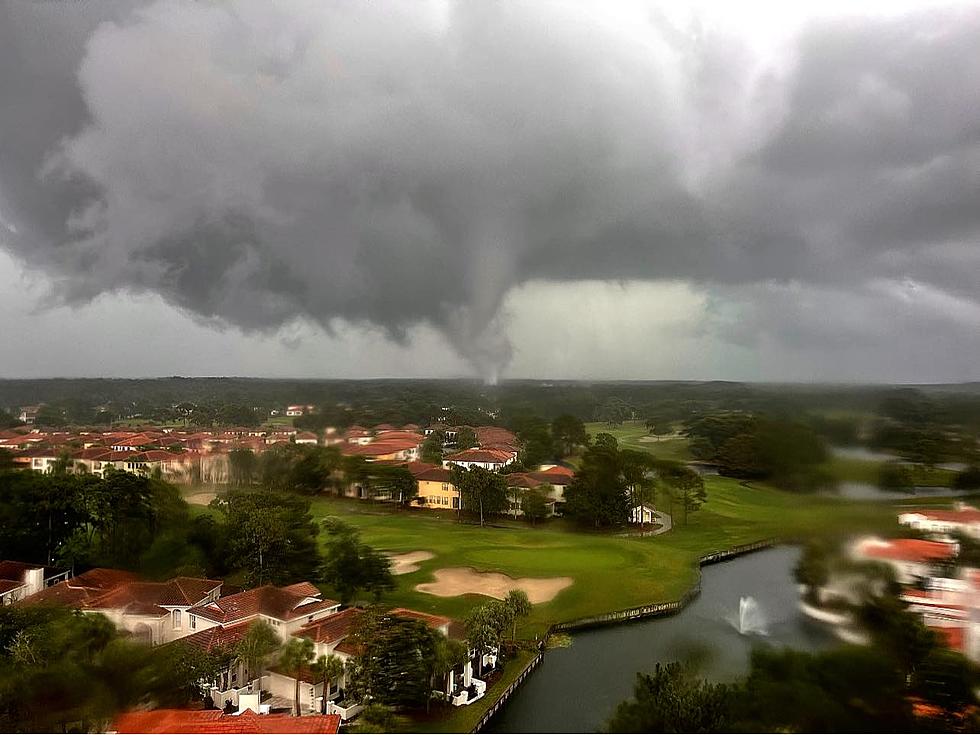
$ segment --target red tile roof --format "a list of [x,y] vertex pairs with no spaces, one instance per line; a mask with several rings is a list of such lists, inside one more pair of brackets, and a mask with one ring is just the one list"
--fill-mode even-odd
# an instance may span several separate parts
[[396,608],[389,611],[390,615],[398,617],[419,620],[423,621],[432,627],[437,628],[450,625],[453,621],[449,618],[413,610],[404,608]]
[[224,623],[250,618],[260,614],[281,620],[290,620],[340,605],[334,600],[310,600],[313,596],[270,585],[262,587],[223,597],[214,602],[192,608],[189,612],[217,622]]
[[254,621],[246,621],[229,626],[215,626],[176,640],[175,643],[186,644],[207,651],[234,646],[243,638]]
[[163,709],[125,713],[118,716],[112,726],[112,730],[119,733],[296,733],[338,733],[341,720],[340,715],[317,715],[298,717],[281,714],[258,715],[249,710],[239,715],[227,715],[219,710],[170,710]]
[[450,470],[440,467],[434,467],[415,474],[415,479],[418,481],[428,481],[444,483],[448,483],[451,481]]
[[83,605],[88,609],[120,609],[135,614],[162,615],[167,613],[163,606],[188,607],[201,603],[213,591],[222,585],[222,581],[182,577],[178,577],[165,582],[131,582],[120,585],[98,597],[88,601]]
[[980,510],[971,507],[967,507],[959,510],[925,510],[907,511],[910,513],[916,513],[930,520],[965,524],[980,523]]
[[328,617],[305,626],[293,634],[293,636],[307,638],[315,642],[329,644],[348,636],[353,625],[362,615],[363,611],[357,608],[349,608]]
[[899,561],[918,562],[922,563],[946,560],[956,557],[957,551],[955,545],[939,542],[916,539],[895,539],[883,542],[874,540],[861,543],[860,549],[861,553],[868,557]]
[[513,458],[514,454],[508,451],[492,449],[467,449],[444,458],[450,462],[471,462],[494,463],[503,463]]
[[95,568],[85,573],[58,583],[27,598],[24,602],[29,604],[40,603],[50,603],[78,607],[121,585],[136,581],[138,576],[128,571],[105,568]]

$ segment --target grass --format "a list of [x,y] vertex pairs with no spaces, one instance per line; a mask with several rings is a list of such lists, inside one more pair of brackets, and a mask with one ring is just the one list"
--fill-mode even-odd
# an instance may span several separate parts
[[456,523],[450,512],[399,511],[386,506],[333,498],[314,498],[312,509],[316,517],[338,516],[359,529],[365,542],[389,552],[425,550],[435,554],[433,559],[421,563],[418,571],[398,577],[398,588],[385,598],[390,603],[459,618],[487,598],[477,595],[443,598],[415,591],[416,584],[431,580],[433,571],[445,567],[467,566],[482,571],[498,571],[514,577],[572,576],[574,583],[549,602],[536,605],[520,631],[526,638],[543,634],[550,624],[628,607],[678,598],[697,579],[696,558],[706,553],[770,537],[794,539],[868,529],[886,531],[896,528],[896,510],[887,504],[850,502],[827,497],[801,496],[764,487],[748,487],[728,478],[708,477],[708,502],[684,524],[682,512],[675,520],[675,530],[661,536],[640,538],[581,531],[560,520],[533,529],[521,522],[504,522],[488,527]]
[[611,425],[600,422],[586,423],[586,431],[593,437],[599,433],[608,433],[616,438],[621,448],[627,448],[649,453],[660,459],[668,459],[682,461],[690,461],[692,457],[688,449],[688,442],[686,438],[675,436],[666,436],[659,438],[650,436],[644,422],[631,421],[618,425]]
[[[849,481],[877,485],[881,469],[886,463],[881,461],[842,457],[833,457],[823,466],[831,477],[839,482]],[[910,465],[914,484],[918,486],[941,487],[951,487],[957,475],[955,471],[938,468],[932,468],[921,465]]]

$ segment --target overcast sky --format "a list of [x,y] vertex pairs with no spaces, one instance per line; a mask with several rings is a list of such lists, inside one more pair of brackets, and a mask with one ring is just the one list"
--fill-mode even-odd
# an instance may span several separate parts
[[936,382],[980,379],[980,3],[782,3],[365,1],[301,2],[35,2],[0,0],[0,376],[256,375],[313,377],[442,376]]

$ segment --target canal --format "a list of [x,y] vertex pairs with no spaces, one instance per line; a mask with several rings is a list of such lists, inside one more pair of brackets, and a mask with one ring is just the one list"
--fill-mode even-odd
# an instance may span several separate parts
[[831,634],[803,616],[798,609],[799,594],[792,572],[800,551],[793,547],[778,547],[703,568],[702,594],[679,615],[575,633],[570,647],[549,650],[543,662],[485,729],[486,732],[593,732],[601,730],[619,702],[631,696],[635,673],[652,669],[656,663],[683,660],[697,665],[703,675],[718,680],[730,679],[746,672],[751,648],[757,645],[789,646],[810,651],[835,644]]

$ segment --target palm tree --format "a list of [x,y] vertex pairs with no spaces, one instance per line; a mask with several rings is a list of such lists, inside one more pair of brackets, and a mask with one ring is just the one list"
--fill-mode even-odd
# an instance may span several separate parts
[[[468,659],[469,651],[467,645],[459,640],[447,638],[440,638],[437,643],[433,660],[433,677],[440,677],[444,678],[458,665],[465,664]],[[427,700],[427,712],[431,701],[431,695]],[[446,693],[450,696],[454,692],[450,691]]]
[[531,612],[532,608],[527,593],[521,589],[513,589],[508,592],[504,602],[510,611],[512,619],[512,640],[516,641],[516,631],[518,618],[528,616]]
[[271,626],[263,621],[257,621],[251,625],[243,637],[235,647],[234,651],[237,661],[245,663],[248,681],[254,680],[256,672],[260,675],[265,661],[280,647],[280,639]]
[[318,657],[311,667],[313,673],[321,678],[323,685],[323,691],[321,713],[327,715],[327,704],[332,682],[342,676],[344,672],[344,663],[338,656],[332,654],[328,655],[322,655]]
[[292,638],[280,654],[279,662],[282,667],[294,675],[295,686],[294,699],[296,716],[300,716],[300,680],[303,668],[310,663],[314,655],[314,645],[312,640],[305,638]]

